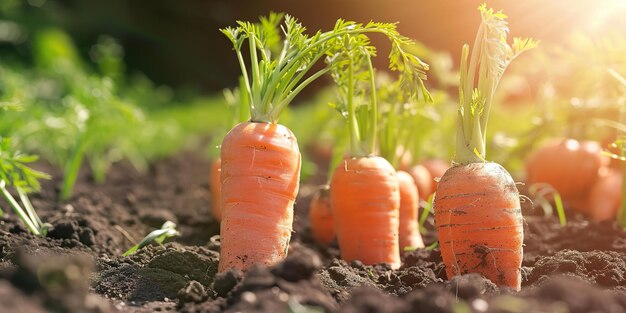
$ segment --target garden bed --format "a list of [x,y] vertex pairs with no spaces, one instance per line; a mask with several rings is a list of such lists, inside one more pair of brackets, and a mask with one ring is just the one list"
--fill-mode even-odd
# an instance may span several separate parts
[[[522,290],[518,292],[500,289],[480,276],[464,275],[448,283],[438,249],[404,252],[402,269],[392,271],[385,265],[365,266],[359,262],[347,263],[338,259],[338,248],[317,246],[312,242],[305,217],[309,201],[319,179],[315,177],[301,186],[289,256],[286,261],[272,268],[254,268],[242,276],[231,272],[216,275],[219,255],[219,226],[209,215],[208,161],[195,153],[184,153],[154,164],[145,175],[137,173],[128,164],[120,163],[112,167],[105,185],[93,185],[87,172],[81,174],[74,197],[67,203],[58,202],[58,181],[45,181],[41,193],[32,199],[42,218],[55,227],[45,238],[30,235],[13,213],[5,215],[0,224],[0,307],[7,312],[144,312],[167,311],[190,312],[288,312],[312,312],[316,308],[328,311],[359,312],[464,312],[468,309],[478,312],[529,312],[533,311],[586,312],[626,312],[626,234],[614,223],[591,223],[579,216],[569,216],[567,227],[560,227],[556,218],[545,218],[534,213],[528,202],[523,204],[526,222]],[[126,258],[120,255],[151,231],[167,220],[175,222],[181,235],[162,246],[149,246]],[[427,246],[435,239],[432,231],[425,236]],[[39,167],[56,174],[52,168],[39,163]]]

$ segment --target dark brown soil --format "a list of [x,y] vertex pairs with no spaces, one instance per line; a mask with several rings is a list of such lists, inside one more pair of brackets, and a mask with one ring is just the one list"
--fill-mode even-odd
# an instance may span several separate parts
[[[532,210],[526,208],[526,220],[522,291],[503,290],[475,273],[447,281],[438,248],[403,253],[403,267],[394,271],[385,265],[367,266],[359,262],[340,261],[337,246],[324,247],[313,244],[308,228],[306,217],[308,202],[320,181],[319,176],[302,186],[296,206],[295,230],[287,260],[271,268],[254,268],[246,273],[232,272],[216,274],[219,255],[219,226],[209,215],[208,161],[192,152],[183,154],[154,164],[147,173],[137,173],[124,162],[113,167],[105,184],[93,185],[87,172],[81,174],[74,198],[67,202],[58,201],[57,180],[45,182],[42,193],[31,199],[43,219],[55,226],[45,239],[30,235],[11,211],[0,222],[0,312],[318,312],[626,312],[626,234],[613,223],[590,223],[581,216],[570,216],[566,227],[559,226],[555,219],[533,215]],[[120,255],[151,231],[167,220],[175,222],[181,235],[162,245],[148,246],[127,257]],[[425,237],[427,244],[433,243],[432,221],[428,221],[429,232]],[[42,164],[43,170],[59,174]]]

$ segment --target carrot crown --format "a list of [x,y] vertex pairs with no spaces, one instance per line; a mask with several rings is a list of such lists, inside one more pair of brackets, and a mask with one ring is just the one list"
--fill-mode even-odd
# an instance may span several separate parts
[[500,11],[496,12],[482,4],[479,8],[482,20],[476,36],[468,65],[469,45],[463,45],[460,69],[460,84],[459,89],[460,103],[459,116],[457,126],[457,148],[455,162],[462,164],[485,162],[486,128],[494,93],[504,72],[512,60],[524,51],[536,47],[538,42],[528,38],[514,38],[512,46],[506,42],[508,30],[505,14]]
[[[232,41],[240,66],[250,104],[251,121],[276,123],[280,112],[309,84],[330,71],[333,66],[332,62],[311,74],[312,67],[324,56],[331,58],[346,48],[352,47],[339,43],[349,35],[355,35],[367,33],[380,33],[388,37],[392,43],[392,48],[389,56],[391,69],[400,71],[406,85],[416,90],[425,89],[422,81],[428,66],[412,54],[405,52],[403,47],[412,41],[398,33],[395,24],[370,22],[365,25],[340,19],[336,23],[333,30],[325,32],[318,31],[312,36],[305,34],[306,29],[292,16],[279,13],[271,13],[266,17],[261,17],[259,23],[254,23],[238,21],[238,27],[228,27],[220,30]],[[250,70],[249,72],[242,52],[243,44],[247,39],[250,55]],[[284,24],[280,24],[284,16]]]

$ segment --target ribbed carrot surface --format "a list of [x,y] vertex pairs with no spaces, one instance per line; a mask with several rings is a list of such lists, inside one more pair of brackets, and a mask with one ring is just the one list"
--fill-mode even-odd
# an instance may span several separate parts
[[498,285],[520,290],[523,232],[523,223],[518,192],[515,184],[509,173],[497,163],[472,163],[452,167],[444,175],[440,181],[436,192],[434,204],[435,220],[438,232],[440,247],[448,278],[467,273],[480,273]]
[[292,132],[284,126],[276,124],[245,122],[234,127],[225,137],[221,148],[222,172],[222,207],[220,272],[233,268],[244,270],[255,264],[271,265],[285,258],[292,230],[293,214],[293,207],[298,190],[301,159],[296,139]]
[[211,194],[211,210],[214,217],[217,221],[221,221],[221,158],[216,158],[211,162],[210,167],[209,181]]
[[397,170],[396,175],[399,185],[400,198],[399,219],[399,237],[400,251],[402,251],[406,248],[424,248],[424,243],[422,237],[419,231],[418,217],[419,199],[417,188],[411,176],[406,172]]
[[383,158],[373,156],[347,159],[340,163],[334,173],[331,182],[331,203],[333,210],[338,241],[342,258],[348,261],[359,260],[366,264],[388,263],[397,269],[400,265],[399,243],[398,239],[400,194],[394,168]]
[[310,224],[313,237],[316,242],[323,245],[326,245],[331,243],[335,236],[333,214],[331,209],[330,196],[328,185],[326,188],[322,188],[317,191],[313,197],[310,204],[309,215]]

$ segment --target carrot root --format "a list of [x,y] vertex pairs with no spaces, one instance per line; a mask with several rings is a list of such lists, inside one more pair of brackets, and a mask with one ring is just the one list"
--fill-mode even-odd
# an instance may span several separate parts
[[295,137],[291,131],[279,124],[244,122],[234,127],[224,138],[221,155],[222,163],[222,197],[221,250],[219,266],[220,272],[234,268],[245,270],[256,264],[269,266],[282,260],[286,255],[293,225],[293,207],[298,190],[301,161],[300,155]]
[[435,219],[442,255],[448,278],[467,273],[479,273],[500,286],[505,286],[519,290],[521,283],[521,272],[523,233],[523,220],[517,188],[509,173],[501,166],[495,163],[473,163],[466,165],[460,165],[450,168],[443,176],[439,183],[434,200]]
[[317,191],[311,200],[309,214],[309,218],[311,225],[311,229],[314,240],[319,244],[323,245],[327,245],[331,243],[335,236],[333,213],[331,209],[330,196],[330,192],[327,185]]
[[407,248],[424,248],[424,243],[420,233],[418,221],[419,197],[417,188],[411,175],[403,171],[397,171],[396,175],[399,185],[400,198],[399,219],[399,234],[400,252]]
[[211,162],[210,167],[210,182],[211,202],[212,206],[211,209],[213,216],[218,222],[221,221],[221,158],[216,158]]
[[331,203],[335,217],[335,226],[342,259],[348,261],[359,260],[368,265],[383,263],[391,264],[392,268],[399,268],[401,263],[400,259],[398,234],[399,224],[399,188],[393,167],[383,158],[373,156],[347,159],[340,163],[333,175],[331,183]]

